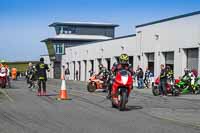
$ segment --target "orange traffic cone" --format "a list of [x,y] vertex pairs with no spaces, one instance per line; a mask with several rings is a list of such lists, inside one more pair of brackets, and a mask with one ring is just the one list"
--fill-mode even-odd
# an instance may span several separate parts
[[61,84],[60,94],[58,99],[61,100],[65,100],[69,99],[68,96],[66,86],[66,84],[63,73],[61,76],[62,83]]

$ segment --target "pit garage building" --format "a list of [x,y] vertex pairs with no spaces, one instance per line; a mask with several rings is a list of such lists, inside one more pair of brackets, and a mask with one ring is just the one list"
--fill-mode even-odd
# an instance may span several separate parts
[[172,67],[176,78],[182,75],[184,71],[184,68],[196,69],[200,74],[200,63],[199,59],[200,51],[199,49],[200,45],[200,11],[196,12],[190,13],[160,20],[139,25],[136,26],[136,34],[106,40],[84,44],[80,46],[71,47],[65,48],[65,53],[62,57],[61,66],[69,66],[70,72],[70,79],[75,79],[75,71],[78,71],[79,79],[83,81],[88,80],[89,76],[89,70],[94,70],[92,71],[98,72],[98,65],[102,63],[106,67],[109,69],[111,68],[113,63],[118,61],[118,56],[122,53],[127,53],[130,58],[129,62],[132,64],[134,69],[139,65],[145,70],[147,66],[153,71],[155,76],[158,76],[160,72],[160,64],[164,64],[168,65]]

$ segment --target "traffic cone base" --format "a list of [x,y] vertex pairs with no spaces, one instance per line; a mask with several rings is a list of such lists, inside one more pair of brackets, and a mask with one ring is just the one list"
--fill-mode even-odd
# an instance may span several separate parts
[[61,84],[60,94],[58,100],[68,100],[69,99],[68,96],[66,86],[66,84],[63,73],[61,76],[62,83]]
[[67,95],[67,91],[65,90],[60,90],[60,97],[58,97],[62,100],[67,100],[68,99]]

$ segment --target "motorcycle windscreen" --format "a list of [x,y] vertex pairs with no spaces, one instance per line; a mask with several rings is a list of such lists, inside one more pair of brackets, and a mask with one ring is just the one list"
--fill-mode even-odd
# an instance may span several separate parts
[[121,75],[122,76],[128,77],[127,76],[131,73],[126,70],[122,70],[119,72]]

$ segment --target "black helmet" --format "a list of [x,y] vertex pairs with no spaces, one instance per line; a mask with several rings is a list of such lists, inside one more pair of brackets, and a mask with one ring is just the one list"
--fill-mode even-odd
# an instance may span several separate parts
[[40,59],[40,62],[44,62],[44,58],[42,56]]
[[127,64],[129,60],[129,56],[126,54],[121,54],[119,58],[119,63],[123,64]]

